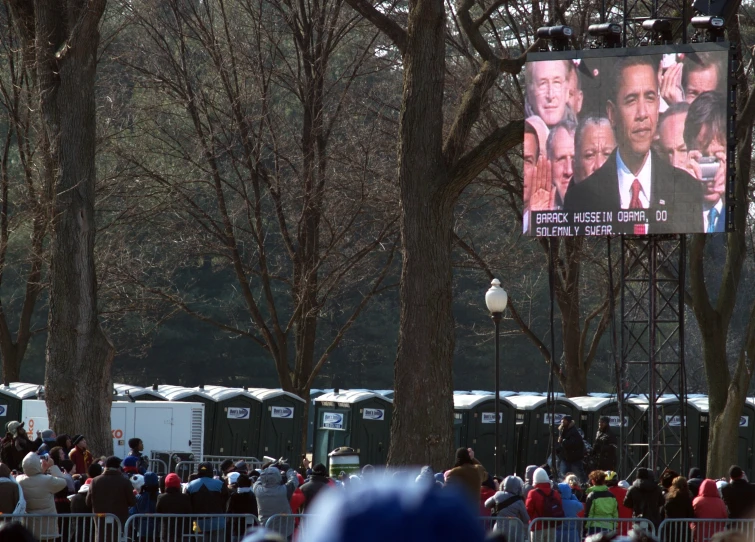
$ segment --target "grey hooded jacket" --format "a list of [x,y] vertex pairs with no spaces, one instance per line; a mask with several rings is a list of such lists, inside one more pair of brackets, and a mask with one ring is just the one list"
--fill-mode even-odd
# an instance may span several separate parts
[[[286,484],[282,483],[281,471],[275,467],[267,467],[261,474],[253,486],[253,492],[257,500],[259,521],[264,525],[269,517],[276,514],[291,514],[290,500],[298,484],[298,479],[294,470],[290,468],[286,473]],[[290,536],[294,530],[294,519],[282,519],[271,527],[285,537]]]
[[[524,500],[520,498],[509,504],[498,512],[497,517],[502,518],[514,518],[520,520],[521,524],[515,521],[501,521],[497,522],[496,529],[507,534],[507,539],[513,542],[522,542],[525,538],[525,532],[524,528],[529,524],[530,518],[526,508]],[[516,496],[521,497],[523,490],[523,484],[521,479],[515,476],[508,476],[503,481],[503,485],[504,491],[498,491],[484,503],[486,508],[491,508],[495,505],[499,505]]]

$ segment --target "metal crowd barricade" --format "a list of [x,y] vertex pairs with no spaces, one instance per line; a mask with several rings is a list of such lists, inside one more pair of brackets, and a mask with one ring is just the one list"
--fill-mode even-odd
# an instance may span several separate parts
[[29,529],[37,540],[57,538],[66,542],[120,542],[123,534],[121,521],[113,514],[24,514],[16,515],[3,513],[0,517],[0,524],[7,522],[17,522]]
[[528,531],[527,527],[521,520],[517,518],[498,516],[482,516],[478,518],[487,533],[495,531],[495,532],[504,534],[508,542],[526,542]]
[[658,531],[659,539],[663,542],[709,542],[716,533],[726,531],[732,531],[741,533],[749,540],[755,540],[755,519],[666,519],[660,525]]
[[256,469],[260,469],[264,462],[253,456],[246,457],[242,456],[231,456],[209,455],[202,455],[203,461],[211,462],[214,466],[218,466],[227,459],[231,459],[235,462],[242,460],[246,462],[250,470]]
[[124,540],[132,542],[146,541],[183,542],[199,541],[206,542],[226,542],[230,540],[240,540],[248,529],[260,525],[259,520],[256,516],[249,514],[137,514],[130,517],[126,522],[124,528]]
[[[220,464],[227,459],[234,459],[233,457],[211,456],[204,456],[205,458],[212,457],[212,460],[208,459],[204,461],[180,461],[175,466],[174,471],[179,477],[184,482],[188,481],[189,475],[197,471],[198,465],[203,462],[207,462],[210,463],[215,471],[219,471]],[[244,458],[235,458],[235,462],[243,459],[247,464],[248,469],[259,469],[263,463],[253,458],[248,459]]]
[[655,527],[648,519],[642,518],[572,518],[536,518],[529,523],[530,542],[580,542],[587,536],[603,531],[641,530],[655,536]]
[[159,476],[164,476],[168,474],[169,470],[167,464],[163,460],[155,458],[156,459],[148,459],[149,470],[153,472]]
[[306,514],[274,514],[265,521],[265,527],[280,534],[285,538],[289,537],[295,534],[299,539],[305,535],[309,522],[313,516]]

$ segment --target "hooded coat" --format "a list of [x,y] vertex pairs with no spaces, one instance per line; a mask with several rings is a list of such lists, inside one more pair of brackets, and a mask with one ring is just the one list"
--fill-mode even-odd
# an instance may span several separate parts
[[[258,480],[254,483],[253,492],[256,497],[260,523],[265,525],[268,518],[276,514],[291,514],[290,500],[295,490],[298,486],[298,480],[296,471],[289,469],[285,474],[287,481],[282,484],[282,472],[276,467],[268,467],[262,471]],[[293,521],[283,521],[274,527],[280,527],[276,531],[283,536],[287,537],[293,534],[294,526]]]
[[[571,518],[584,517],[584,506],[574,494],[570,486],[564,482],[557,485],[561,495],[564,514],[564,518]],[[556,528],[558,535],[557,540],[560,542],[581,542],[582,538],[582,522],[574,521],[562,521]]]
[[693,499],[697,497],[699,493],[700,486],[704,479],[701,469],[694,467],[689,470],[688,475],[688,486]]
[[[22,464],[24,472],[17,480],[24,494],[26,502],[26,513],[31,514],[43,514],[56,516],[57,512],[53,495],[65,488],[67,484],[60,469],[56,466],[50,467],[50,474],[44,474],[42,470],[41,459],[36,453],[29,453],[23,460]],[[37,518],[26,525],[38,540],[53,539],[59,536],[57,524],[57,519]]]
[[[525,529],[530,520],[522,495],[523,485],[521,479],[516,476],[509,476],[504,479],[502,483],[504,490],[496,492],[493,496],[487,499],[484,503],[485,508],[489,509],[493,508],[492,515],[501,518],[509,518],[518,519],[521,523],[521,527],[517,522],[501,521],[496,522],[495,529],[506,534],[509,542],[523,542],[526,537]],[[498,508],[497,514],[494,508]]]
[[[693,506],[695,517],[699,519],[720,519],[725,520],[729,517],[726,505],[720,495],[715,481],[710,479],[706,479],[701,483],[699,494],[693,501]],[[697,541],[709,540],[717,532],[724,530],[726,527],[726,521],[719,522],[708,522],[690,525]]]
[[[590,487],[586,491],[587,495],[585,505],[585,516],[589,518],[618,518],[618,504],[614,495],[609,491],[607,486],[603,485],[598,485]],[[586,526],[589,528],[595,528],[607,530],[611,530],[615,528],[615,523],[611,522],[593,521],[589,521]]]
[[623,504],[627,507],[633,509],[633,517],[644,518],[650,521],[657,529],[661,521],[661,511],[664,505],[664,500],[661,488],[650,478],[637,478],[627,492]]
[[746,519],[751,517],[755,507],[755,486],[743,478],[732,480],[727,486],[725,486],[721,491],[723,499],[729,511],[729,517],[732,519]]

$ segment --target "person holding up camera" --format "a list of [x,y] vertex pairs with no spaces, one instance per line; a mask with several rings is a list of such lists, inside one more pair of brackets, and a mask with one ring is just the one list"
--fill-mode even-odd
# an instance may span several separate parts
[[27,525],[38,540],[51,540],[60,536],[58,529],[57,513],[54,495],[67,487],[67,482],[62,473],[48,454],[38,455],[34,452],[30,452],[24,458],[22,463],[24,474],[17,478],[26,502],[26,514],[44,514],[50,517],[32,519]]

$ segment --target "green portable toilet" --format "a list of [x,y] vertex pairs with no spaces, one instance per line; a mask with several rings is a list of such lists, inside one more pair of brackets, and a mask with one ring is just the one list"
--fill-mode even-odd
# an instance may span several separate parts
[[205,406],[205,422],[203,442],[203,450],[205,455],[217,455],[212,446],[215,430],[215,421],[217,401],[203,391],[203,386],[195,388],[188,388],[180,386],[166,385],[159,385],[157,390],[167,401],[194,402],[203,403]]
[[[669,468],[685,476],[689,465],[698,465],[701,460],[701,450],[700,439],[702,430],[701,425],[701,413],[699,407],[692,402],[687,402],[686,412],[681,412],[679,401],[675,396],[663,396],[657,399],[658,422],[663,428],[661,432],[661,445],[659,449],[659,469]],[[683,463],[679,447],[680,432],[682,423],[685,423],[689,461],[688,465]],[[707,452],[707,442],[703,449]]]
[[261,459],[265,456],[276,458],[283,457],[289,460],[292,465],[298,465],[301,454],[302,441],[302,433],[306,428],[306,421],[303,417],[303,399],[291,393],[276,389],[249,388],[249,393],[262,403],[259,434],[259,442],[255,456]]
[[[474,450],[475,456],[491,474],[495,472],[495,460],[494,456],[495,440],[495,395],[478,393],[467,395],[454,395],[455,437],[458,426],[459,430],[459,439],[456,447],[468,447]],[[514,395],[514,392],[501,392],[499,400],[501,459],[500,463],[502,472],[497,474],[501,475],[514,471],[514,457],[515,427],[516,421],[515,412],[510,403],[502,400],[506,397]],[[461,424],[456,423],[456,418],[460,417]]]
[[316,430],[313,463],[327,464],[328,453],[337,448],[346,446],[354,449],[359,455],[361,465],[382,465],[386,463],[390,439],[390,427],[392,412],[392,401],[377,393],[367,391],[337,390],[316,398]]
[[570,400],[564,397],[555,397],[555,415],[552,421],[547,402],[547,397],[536,395],[519,395],[503,398],[510,403],[515,411],[516,426],[514,462],[518,476],[524,477],[525,471],[528,464],[543,464],[550,461],[549,448],[551,433],[557,438],[556,429],[564,415],[571,415],[576,422],[579,418],[579,411],[576,405]]
[[245,389],[206,385],[203,391],[215,401],[214,435],[209,455],[240,457],[252,457],[259,446],[259,430],[262,412],[262,405],[261,401]]
[[[755,399],[747,398],[740,417],[737,444],[737,463],[745,472],[750,480],[755,474],[755,458],[753,458],[753,450],[755,446]],[[690,460],[690,467],[700,467],[707,474],[707,463],[708,441],[710,434],[709,401],[706,396],[687,399],[700,411],[700,452],[698,464]]]
[[115,391],[113,400],[126,401],[166,401],[166,398],[156,390],[127,384],[119,384],[113,383],[114,393]]
[[[11,421],[22,421],[22,403],[24,399],[36,399],[39,394],[40,385],[13,383],[10,385],[0,385],[0,426],[2,429],[2,434],[5,435],[7,423]],[[35,439],[34,434],[30,438]]]
[[310,402],[307,415],[307,453],[312,453],[314,445],[315,423],[316,418],[315,414],[316,406],[315,400],[320,396],[332,390],[312,389],[310,392]]

